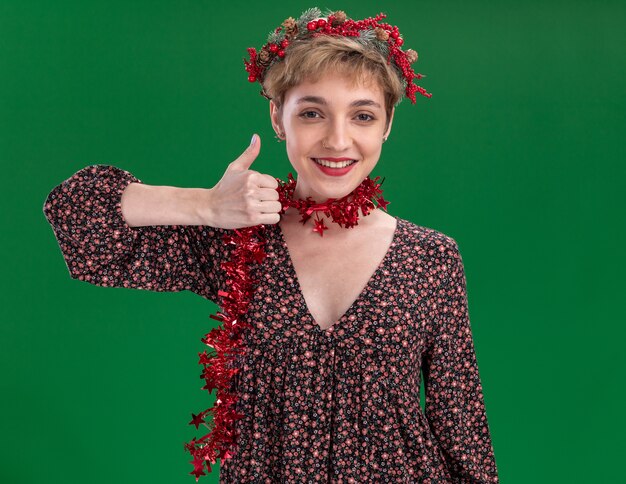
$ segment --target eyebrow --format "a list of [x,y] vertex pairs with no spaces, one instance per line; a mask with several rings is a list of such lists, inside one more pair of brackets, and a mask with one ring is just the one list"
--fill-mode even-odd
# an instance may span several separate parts
[[[323,98],[318,96],[303,96],[296,101],[296,104],[310,103],[314,103],[322,105],[328,105],[327,101]],[[350,104],[350,107],[375,106],[374,107],[382,108],[380,104],[372,100],[368,99],[362,99],[354,101]]]

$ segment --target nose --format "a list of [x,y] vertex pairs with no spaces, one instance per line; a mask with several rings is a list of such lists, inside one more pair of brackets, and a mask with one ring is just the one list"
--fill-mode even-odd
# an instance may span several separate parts
[[327,132],[324,140],[323,141],[323,147],[330,151],[337,153],[343,152],[351,148],[353,141],[352,134],[349,127],[345,122],[338,120],[333,121],[335,122],[329,123]]

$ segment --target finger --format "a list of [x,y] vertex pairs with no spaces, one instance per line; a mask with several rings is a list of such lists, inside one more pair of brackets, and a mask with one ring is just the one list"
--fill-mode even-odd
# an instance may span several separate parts
[[267,188],[274,189],[278,188],[278,182],[275,177],[265,174],[259,174],[258,179],[258,185],[263,188]]
[[269,188],[260,188],[258,192],[259,200],[264,201],[270,201],[279,200],[279,194],[277,190]]
[[259,203],[259,211],[263,214],[274,213],[278,213],[282,208],[282,204],[278,201],[263,201]]
[[259,215],[259,224],[275,224],[279,222],[280,220],[280,215],[277,213],[265,213]]
[[258,155],[260,151],[260,144],[261,146],[260,137],[255,133],[252,138],[251,143],[241,155],[237,159],[230,163],[228,170],[248,170]]

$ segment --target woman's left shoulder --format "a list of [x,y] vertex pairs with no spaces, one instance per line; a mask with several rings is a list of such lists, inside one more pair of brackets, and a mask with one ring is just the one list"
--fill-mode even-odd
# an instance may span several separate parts
[[434,250],[438,252],[449,251],[452,253],[459,253],[458,245],[455,239],[451,236],[443,232],[427,226],[417,224],[404,218],[394,217],[397,219],[398,231],[401,236],[402,240],[409,244],[413,244],[422,249],[428,251]]

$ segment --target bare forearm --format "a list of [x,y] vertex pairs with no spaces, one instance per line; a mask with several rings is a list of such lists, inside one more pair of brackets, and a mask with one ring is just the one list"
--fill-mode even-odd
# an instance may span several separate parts
[[196,188],[182,188],[167,186],[154,186],[137,183],[130,183],[123,192],[121,200],[121,206],[123,217],[130,227],[161,225],[210,225],[210,189]]

